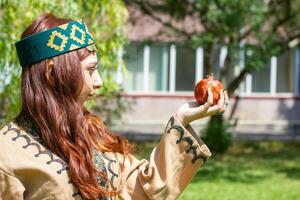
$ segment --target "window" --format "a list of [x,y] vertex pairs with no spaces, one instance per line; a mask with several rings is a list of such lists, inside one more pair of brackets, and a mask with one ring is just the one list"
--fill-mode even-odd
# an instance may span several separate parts
[[[178,45],[176,46],[162,43],[146,45],[142,44],[132,43],[125,47],[124,59],[127,69],[127,74],[123,78],[123,86],[126,91],[168,91],[172,92],[177,91],[187,91],[192,92],[194,89],[196,74],[196,51],[190,48]],[[294,49],[281,55],[269,62],[266,67],[249,75],[246,80],[242,82],[237,92],[250,94],[253,93],[291,93],[295,91],[296,72],[295,63],[296,54]],[[244,53],[242,50],[241,53],[231,58],[231,63],[224,81],[225,87],[236,77],[244,66]],[[221,46],[215,46],[213,49],[213,54],[210,62],[212,67],[208,70],[198,63],[198,68],[203,76],[212,73],[218,78],[220,71],[220,65],[222,61],[220,59]],[[197,55],[202,64],[203,53]]]
[[169,75],[168,77],[169,71],[169,47],[168,45],[160,44],[154,44],[150,46],[150,56],[149,77],[149,90],[152,91],[168,91],[168,83]]
[[131,45],[128,45],[124,48],[125,50],[123,57],[127,68],[127,75],[124,76],[123,83],[124,89],[127,91],[142,91],[143,89],[143,49],[143,45],[133,44],[129,44]]
[[176,91],[192,91],[194,90],[195,80],[195,72],[196,60],[195,51],[189,48],[181,47],[177,47],[176,50]]
[[270,72],[271,74],[270,68],[270,64],[268,64],[268,66],[264,68],[259,70],[260,71],[255,71],[252,75],[252,92],[270,93]]
[[295,65],[294,61],[295,59],[295,55],[293,50],[290,50],[290,52],[287,52],[278,57],[277,62],[277,67],[276,88],[276,92],[283,93],[289,92],[293,92],[294,91],[294,87],[295,77],[294,78],[295,70],[294,65]]
[[270,86],[271,82],[271,79],[275,78],[274,79],[274,84],[275,82],[274,88],[274,92],[279,93],[292,93],[294,90],[294,84],[295,80],[294,73],[295,73],[294,54],[292,50],[290,52],[286,52],[276,58],[277,61],[274,67],[275,72],[274,77],[271,77],[271,65],[272,64],[268,63],[267,67],[253,73],[252,76],[252,92],[260,92],[269,93],[271,90]]

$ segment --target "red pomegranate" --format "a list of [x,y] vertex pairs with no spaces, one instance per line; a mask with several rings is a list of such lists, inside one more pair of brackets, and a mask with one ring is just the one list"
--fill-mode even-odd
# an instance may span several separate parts
[[196,84],[195,86],[194,95],[198,103],[202,105],[203,104],[207,101],[208,93],[207,91],[209,87],[210,89],[213,94],[213,105],[216,105],[220,97],[220,92],[223,88],[223,84],[217,80],[215,80],[213,74],[209,75],[207,75],[205,79],[203,79]]

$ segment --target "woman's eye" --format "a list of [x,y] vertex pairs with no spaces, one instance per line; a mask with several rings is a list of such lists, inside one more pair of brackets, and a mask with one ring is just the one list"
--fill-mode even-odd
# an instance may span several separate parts
[[91,67],[88,71],[92,72],[96,70],[96,68],[94,66],[92,69]]
[[92,75],[97,69],[98,68],[94,67],[92,68],[91,68],[88,70],[90,75]]

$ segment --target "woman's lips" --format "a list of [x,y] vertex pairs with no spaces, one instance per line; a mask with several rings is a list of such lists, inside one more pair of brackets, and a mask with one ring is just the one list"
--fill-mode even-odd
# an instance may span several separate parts
[[96,94],[94,93],[90,94],[88,95],[90,96],[94,96]]

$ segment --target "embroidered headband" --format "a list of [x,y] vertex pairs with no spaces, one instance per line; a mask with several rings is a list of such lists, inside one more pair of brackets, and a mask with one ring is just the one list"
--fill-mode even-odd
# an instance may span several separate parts
[[17,53],[21,66],[30,65],[45,59],[60,55],[77,49],[92,45],[93,47],[88,48],[89,51],[96,50],[96,46],[91,44],[96,43],[92,35],[88,31],[86,24],[81,20],[77,20],[52,28],[48,30],[31,35],[15,43]]

